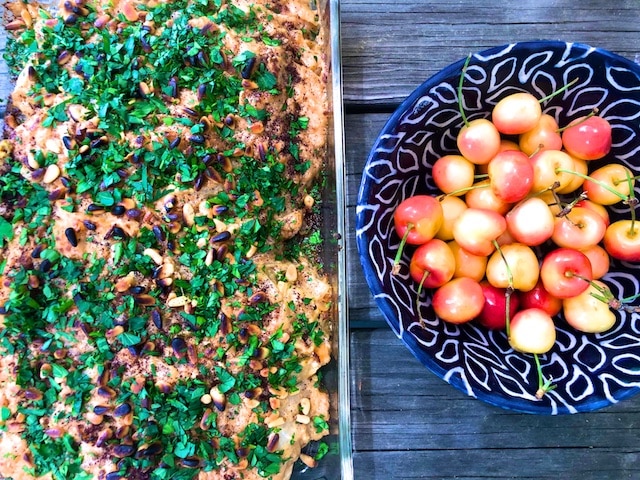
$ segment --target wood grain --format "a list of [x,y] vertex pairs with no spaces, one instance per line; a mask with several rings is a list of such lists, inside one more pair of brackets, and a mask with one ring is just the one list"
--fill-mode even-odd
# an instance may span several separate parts
[[569,479],[631,479],[640,477],[637,467],[640,460],[637,432],[640,425],[640,402],[633,398],[597,412],[565,416],[551,416],[519,414],[486,404],[465,395],[444,382],[422,366],[388,329],[354,330],[351,335],[352,381],[352,407],[355,469],[359,479],[412,479],[416,478],[497,479],[509,478],[528,479],[564,478]]
[[618,0],[611,2],[596,0],[523,0],[516,2],[493,0],[458,0],[454,2],[402,0],[387,2],[371,0],[348,0],[342,2],[342,45],[344,69],[344,96],[347,106],[395,105],[423,81],[441,69],[472,52],[513,42],[544,39],[584,43],[609,50],[636,62],[640,57],[640,23],[638,19],[639,3],[635,0]]

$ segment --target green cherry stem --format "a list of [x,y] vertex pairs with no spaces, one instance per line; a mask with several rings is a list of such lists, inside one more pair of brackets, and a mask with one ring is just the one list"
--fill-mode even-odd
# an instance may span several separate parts
[[470,125],[468,119],[464,111],[464,104],[463,99],[462,90],[464,79],[465,74],[471,59],[472,55],[470,53],[467,57],[463,66],[459,81],[457,92],[458,96],[458,103],[459,111],[461,115],[464,125],[466,126]]
[[634,185],[635,177],[631,177],[628,171],[625,170],[626,175],[630,193],[627,202],[630,207],[631,225],[629,231],[630,235],[635,235],[635,231],[636,213],[635,208],[638,203],[638,201],[635,195]]
[[551,99],[569,88],[579,80],[579,78],[575,78],[570,82],[565,85],[559,89],[544,97],[539,100],[539,103],[543,103],[546,101]]
[[542,367],[539,358],[537,354],[533,354],[536,366],[538,377],[538,389],[536,393],[536,398],[541,399],[546,393],[555,388],[555,385],[552,384],[553,380],[552,378],[546,379],[542,371]]
[[615,195],[623,201],[626,201],[630,198],[628,197],[601,181],[579,172],[561,168],[558,168],[554,171],[557,173],[566,173],[571,174],[592,182],[600,186],[611,193]]
[[400,270],[400,260],[408,237],[410,233],[414,226],[412,223],[407,223],[407,227],[399,246],[395,256],[392,271],[392,275],[397,275]]
[[511,296],[515,290],[514,287],[513,275],[509,265],[500,246],[495,238],[492,242],[494,246],[499,253],[502,259],[505,264],[506,269],[508,278],[508,286],[505,292],[505,332],[508,339],[510,336],[510,312]]

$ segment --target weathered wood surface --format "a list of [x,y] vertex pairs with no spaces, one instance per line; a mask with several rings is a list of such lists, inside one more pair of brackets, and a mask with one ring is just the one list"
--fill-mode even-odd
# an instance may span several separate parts
[[376,138],[396,105],[425,79],[470,52],[517,41],[544,39],[579,42],[601,47],[636,61],[640,60],[640,4],[635,0],[614,1],[523,0],[515,3],[496,0],[416,1],[342,0],[342,33],[348,197],[348,251],[351,346],[352,421],[356,478],[369,480],[414,479],[584,479],[640,479],[640,452],[638,429],[640,425],[640,396],[594,413],[555,417],[520,414],[494,407],[466,396],[426,370],[388,329],[367,288],[358,260],[354,236],[354,212],[363,165]]

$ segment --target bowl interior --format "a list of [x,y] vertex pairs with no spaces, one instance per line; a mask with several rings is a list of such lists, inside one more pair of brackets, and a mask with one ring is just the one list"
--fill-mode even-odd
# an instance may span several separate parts
[[[503,331],[489,331],[473,322],[458,326],[440,321],[433,312],[428,291],[417,300],[417,284],[408,276],[409,251],[403,255],[401,273],[392,276],[391,269],[400,240],[393,228],[393,213],[400,201],[414,194],[438,192],[431,178],[432,164],[441,156],[456,152],[456,136],[463,123],[458,107],[457,88],[464,62],[462,58],[426,81],[411,94],[394,113],[375,142],[363,172],[356,212],[356,239],[365,277],[378,305],[390,326],[419,360],[434,373],[464,392],[492,404],[522,412],[556,414],[595,410],[619,401],[638,392],[640,384],[640,331],[637,313],[618,313],[616,325],[604,334],[583,334],[572,329],[561,318],[557,319],[557,341],[555,347],[540,359],[545,375],[552,378],[556,387],[539,400],[535,396],[538,379],[532,356],[514,352],[509,346]],[[526,91],[542,98],[575,80],[571,87],[543,104],[543,112],[553,115],[561,126],[597,108],[600,114],[612,124],[613,143],[611,152],[605,159],[590,163],[593,169],[604,163],[621,162],[640,176],[640,162],[634,158],[640,149],[640,66],[607,51],[581,44],[541,41],[510,44],[474,54],[465,75],[463,91],[465,112],[468,118],[489,118],[492,107],[504,96],[519,91]],[[618,299],[638,295],[640,266],[612,260],[610,272],[604,279]],[[629,207],[621,204],[609,209],[611,221],[629,217]]]

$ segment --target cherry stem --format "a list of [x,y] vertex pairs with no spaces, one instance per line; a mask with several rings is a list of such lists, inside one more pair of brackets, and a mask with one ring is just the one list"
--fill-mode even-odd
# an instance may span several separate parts
[[542,371],[542,367],[538,355],[534,353],[533,355],[535,360],[536,368],[538,376],[538,389],[536,393],[536,398],[541,399],[546,393],[555,388],[555,385],[552,384],[553,380],[552,378],[546,379]]
[[450,196],[457,196],[463,193],[480,188],[484,188],[491,187],[489,183],[483,184],[476,184],[466,187],[461,188],[441,195],[438,198],[440,202],[444,198]]
[[597,107],[594,107],[592,111],[588,114],[580,119],[578,122],[572,124],[570,123],[563,127],[556,129],[557,133],[561,133],[565,130],[571,127],[574,127],[582,123],[591,117],[597,114],[599,111]]
[[[587,192],[583,192],[572,201],[564,206],[555,216],[559,218],[567,216],[570,213],[577,203],[588,198]],[[559,201],[558,197],[556,200]]]
[[505,265],[507,273],[508,279],[508,286],[505,292],[505,331],[508,339],[510,336],[510,304],[511,296],[515,290],[514,287],[513,275],[509,265],[500,246],[495,238],[492,242],[494,246],[499,253]]
[[627,201],[630,207],[631,225],[628,233],[632,236],[636,234],[635,230],[635,226],[636,216],[635,208],[638,203],[638,201],[635,195],[634,184],[635,177],[631,177],[628,171],[629,170],[625,170],[626,175],[630,193],[629,198]]
[[548,100],[549,100],[559,94],[566,90],[574,84],[579,80],[579,78],[575,78],[575,79],[565,85],[559,89],[544,97],[539,100],[539,103],[543,103]]
[[420,309],[418,308],[420,301],[420,297],[423,289],[424,283],[427,278],[429,275],[429,271],[425,270],[421,279],[420,283],[419,283],[416,295],[416,307],[418,311],[419,320],[422,327],[424,328],[424,319],[423,319],[421,314],[420,313]]
[[554,171],[557,173],[566,173],[571,174],[592,182],[600,186],[606,190],[620,198],[622,201],[626,201],[630,198],[628,197],[601,181],[579,172],[561,168],[558,168]]
[[412,223],[407,223],[407,227],[399,246],[395,256],[392,271],[392,275],[398,274],[400,269],[400,260],[408,237],[410,233],[414,226]]
[[464,80],[464,77],[472,56],[470,53],[467,57],[463,66],[459,81],[458,88],[458,101],[459,111],[465,126],[469,125],[468,119],[464,111],[463,93],[462,89]]

